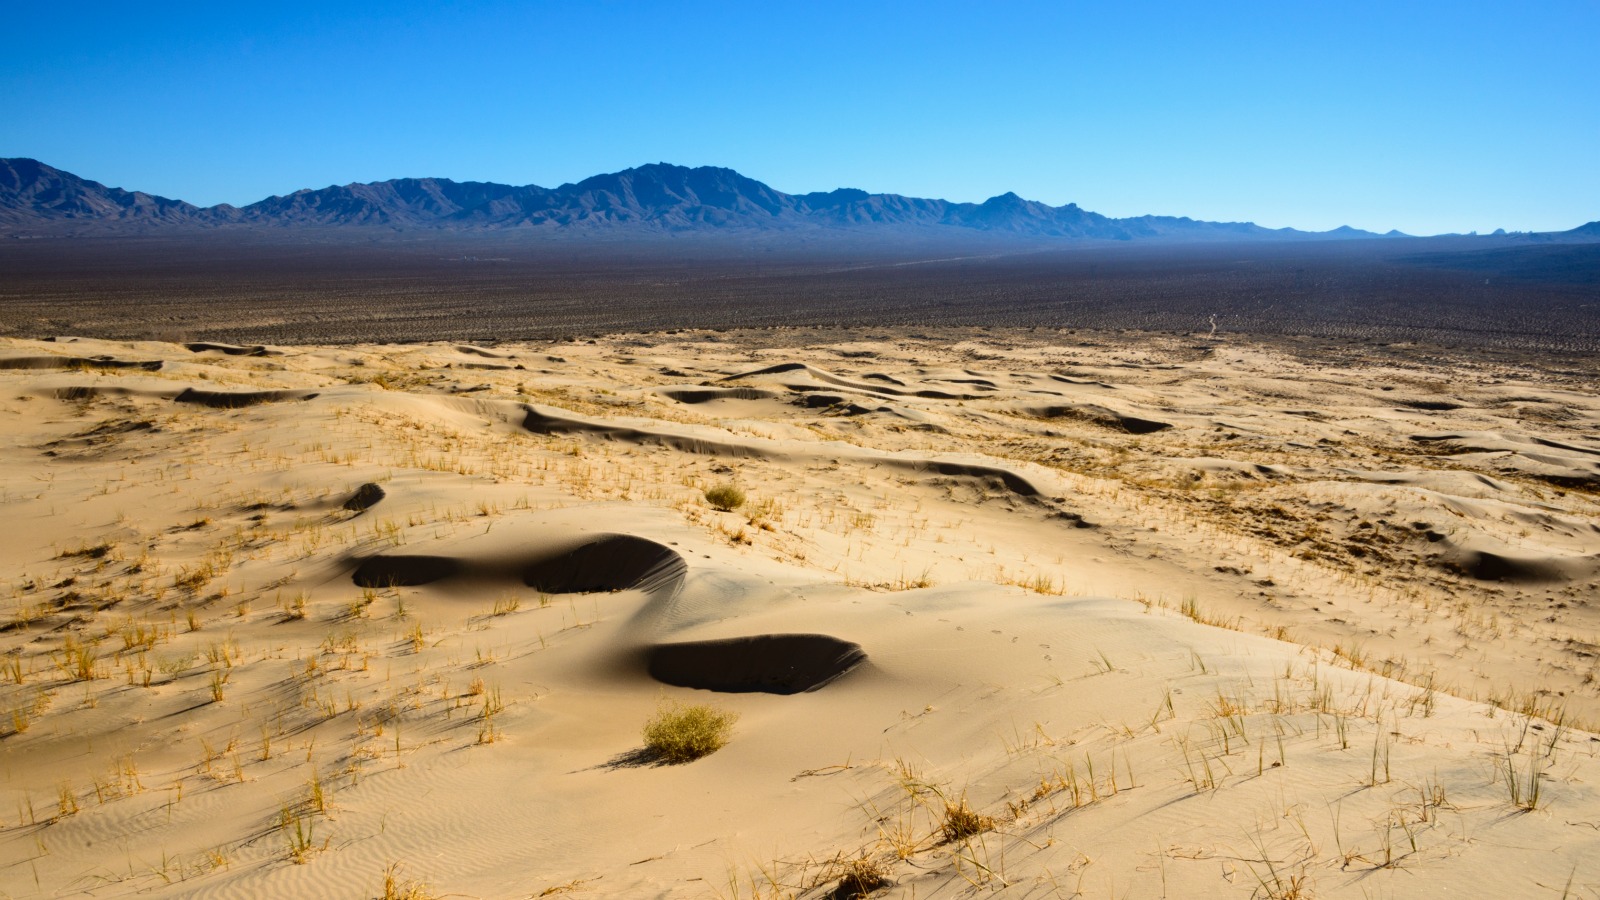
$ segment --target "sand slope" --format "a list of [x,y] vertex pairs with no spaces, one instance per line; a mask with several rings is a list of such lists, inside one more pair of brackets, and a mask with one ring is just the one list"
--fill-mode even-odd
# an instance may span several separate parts
[[[843,874],[855,860],[885,876],[881,896],[1162,897],[1590,896],[1600,890],[1600,699],[1596,584],[1600,577],[1600,406],[1590,374],[1547,369],[1489,370],[1462,361],[1356,369],[1243,343],[980,333],[813,347],[800,335],[680,333],[557,345],[278,347],[57,340],[0,342],[0,542],[8,564],[0,585],[0,896],[382,896],[386,876],[435,896],[850,897]],[[709,702],[740,716],[727,747],[687,765],[665,765],[644,751],[639,729],[663,699]],[[702,491],[729,482],[749,495],[735,511],[714,510]],[[978,831],[952,838],[947,810],[966,804]]]

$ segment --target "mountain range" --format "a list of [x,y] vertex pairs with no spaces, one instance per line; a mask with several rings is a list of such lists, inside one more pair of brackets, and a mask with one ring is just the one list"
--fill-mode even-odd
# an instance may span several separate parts
[[[788,195],[728,168],[650,164],[551,188],[429,178],[409,178],[302,190],[239,207],[223,204],[207,208],[142,192],[111,188],[28,158],[0,158],[0,233],[89,233],[188,229],[344,227],[467,232],[512,230],[547,234],[648,236],[652,235],[825,230],[867,232],[960,234],[960,230],[1031,239],[1197,241],[1364,239],[1405,236],[1394,230],[1385,235],[1344,227],[1325,232],[1265,228],[1251,223],[1222,223],[1167,216],[1112,218],[1069,204],[1057,208],[1008,193],[974,204],[847,189]],[[1600,238],[1600,222],[1562,233],[1578,240]]]

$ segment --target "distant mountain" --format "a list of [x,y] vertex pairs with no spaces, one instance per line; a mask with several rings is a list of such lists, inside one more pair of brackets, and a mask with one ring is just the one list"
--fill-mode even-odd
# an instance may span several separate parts
[[963,230],[1032,239],[1173,241],[1366,239],[1402,236],[1397,232],[1381,235],[1345,227],[1322,233],[1160,216],[1114,219],[1070,205],[1055,207],[1007,193],[979,203],[958,203],[849,189],[790,195],[727,168],[651,164],[552,188],[421,178],[327,187],[271,197],[241,208],[224,205],[202,208],[181,201],[104,186],[31,159],[0,159],[0,233],[142,231],[182,228],[273,228],[342,227],[473,232],[516,230],[534,233],[638,236],[707,233],[837,231],[908,234],[958,234]]
[[49,222],[131,222],[159,224],[210,224],[233,208],[224,206],[202,209],[191,204],[139,192],[131,192],[86,180],[31,159],[22,158],[10,159],[0,158],[0,227],[19,226]]
[[[1288,229],[1270,230],[1248,223],[1212,223],[1172,217],[1109,218],[1071,205],[1053,207],[1008,193],[976,205],[846,189],[797,195],[787,194],[730,169],[713,167],[690,168],[660,163],[597,176],[552,189],[436,179],[408,179],[305,190],[242,207],[230,221],[273,226],[318,225],[375,225],[472,230],[513,228],[563,232],[685,233],[743,230],[747,231],[968,229],[1032,238],[1109,239],[1309,238],[1317,235]],[[1371,233],[1343,229],[1332,237],[1377,237]]]

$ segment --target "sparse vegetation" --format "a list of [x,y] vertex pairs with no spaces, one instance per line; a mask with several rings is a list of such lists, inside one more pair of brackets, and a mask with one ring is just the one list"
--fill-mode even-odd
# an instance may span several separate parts
[[834,861],[832,877],[837,879],[838,883],[831,896],[836,900],[859,900],[891,884],[886,867],[878,860],[864,856],[852,859]]
[[[786,403],[780,386],[805,374],[754,378],[736,403],[676,401],[672,386],[782,361],[735,335],[637,336],[573,349],[585,379],[619,359],[615,391],[566,377],[543,347],[466,373],[454,347],[338,348],[307,372],[295,357],[170,366],[187,383],[202,366],[220,383],[337,384],[351,368],[411,397],[335,387],[289,428],[270,407],[230,413],[175,404],[104,461],[106,502],[69,539],[41,540],[0,592],[0,741],[20,774],[3,847],[50,892],[86,868],[71,835],[136,821],[150,848],[110,868],[132,890],[228,891],[289,860],[331,869],[413,803],[456,802],[436,789],[438,766],[515,766],[560,728],[598,799],[715,776],[756,749],[743,743],[699,770],[619,771],[693,759],[753,736],[685,688],[645,725],[645,748],[576,746],[609,726],[575,720],[625,697],[587,706],[570,663],[609,655],[613,641],[668,641],[697,598],[657,621],[679,575],[608,553],[588,559],[629,573],[571,585],[529,581],[510,546],[576,528],[650,532],[698,577],[732,559],[815,611],[818,631],[860,632],[884,675],[899,666],[879,626],[947,648],[962,689],[873,707],[884,753],[918,759],[810,758],[753,786],[780,816],[789,797],[848,796],[855,801],[755,873],[727,880],[722,897],[867,897],[906,873],[904,890],[1098,897],[1184,895],[1222,859],[1230,891],[1289,900],[1356,883],[1393,894],[1420,868],[1455,885],[1456,868],[1595,819],[1583,786],[1595,779],[1594,743],[1578,729],[1600,709],[1600,649],[1580,610],[1594,579],[1475,581],[1418,556],[1495,539],[1530,559],[1561,540],[1592,545],[1595,492],[1525,479],[1508,450],[1487,466],[1449,442],[1423,441],[1406,456],[1386,443],[1408,414],[1379,397],[1383,438],[1356,416],[1333,423],[1282,378],[1277,402],[1233,372],[1232,349],[1140,337],[1178,353],[1176,364],[1131,343],[1084,351],[1098,337],[1050,331],[1030,350],[995,334],[937,353],[924,338],[848,349],[833,375],[901,386],[870,405]],[[1170,385],[1174,412],[1204,406],[1189,390],[1229,396],[1214,418],[1173,414],[1170,428],[1134,438],[1088,418],[1010,414],[1014,401],[1056,404],[1085,394],[1148,416]],[[683,452],[675,444],[516,428],[534,403],[559,417],[627,415],[629,428],[669,437],[678,424],[717,430],[743,454]],[[895,686],[866,677],[810,696],[719,701],[760,706],[763,741],[824,721],[835,699]],[[527,894],[629,893],[632,858],[517,874]],[[401,574],[350,582],[353,566],[408,542],[418,557],[451,557],[438,584]],[[1526,388],[1498,369],[1473,417],[1510,422],[1541,393],[1581,374]],[[32,484],[15,479],[7,499],[31,516],[62,505],[69,443]],[[1149,846],[1106,852],[1120,816],[1159,804],[1174,826]],[[379,514],[330,514],[352,480],[393,473],[400,490]],[[1479,474],[1496,482],[1492,516],[1415,509]],[[1554,897],[1593,882],[1565,849],[1536,875]],[[214,796],[249,809],[197,843],[186,826]],[[415,900],[436,895],[377,861],[366,889]],[[1591,423],[1583,398],[1540,437],[1576,442]],[[708,639],[810,624],[776,617],[705,629]],[[94,746],[73,757],[31,762],[81,727]],[[144,755],[152,733],[183,741],[183,765]],[[63,414],[89,420],[127,407],[106,395]],[[428,395],[479,389],[435,422]],[[733,513],[712,510],[735,480],[753,493]],[[140,773],[109,728],[142,734]],[[229,454],[168,454],[163,447],[189,440]],[[1290,408],[1303,447],[1272,431]],[[365,802],[362,779],[381,784],[393,805]],[[1461,855],[1462,839],[1489,829],[1497,838]],[[630,348],[659,340],[685,343],[649,356]],[[1492,690],[1491,707],[1468,707],[1473,690]],[[1438,481],[1423,493],[1403,483],[1417,473]],[[967,456],[1008,476],[972,475]],[[1187,627],[1179,616],[1246,635]],[[1033,496],[1007,481],[1034,479]]]
[[736,713],[717,709],[707,704],[686,704],[675,701],[664,701],[642,730],[646,749],[660,759],[672,763],[685,763],[701,758],[717,751],[727,744],[738,717]]
[[746,501],[746,495],[743,490],[732,484],[720,484],[707,488],[703,493],[706,502],[715,509],[721,511],[731,511],[743,505]]
[[946,843],[953,843],[963,841],[994,828],[996,823],[993,817],[977,812],[971,808],[965,794],[954,802],[946,801],[943,813],[943,819],[939,827],[942,840]]
[[399,875],[400,863],[392,863],[385,869],[383,889],[380,900],[438,900],[438,895],[434,894],[429,886],[422,882],[410,879],[401,879]]
[[285,836],[287,842],[289,859],[296,864],[305,864],[313,854],[326,847],[327,841],[319,845],[315,837],[315,822],[312,817],[284,807],[280,814],[279,821],[280,829]]

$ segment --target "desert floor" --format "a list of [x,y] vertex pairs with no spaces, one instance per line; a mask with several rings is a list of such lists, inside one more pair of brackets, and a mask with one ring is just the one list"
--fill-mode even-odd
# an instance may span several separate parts
[[[1597,897],[1600,883],[1600,378],[1590,363],[1494,363],[1389,348],[1378,361],[1229,338],[969,330],[851,343],[800,332],[676,332],[554,343],[242,347],[212,344],[0,339],[0,896],[849,897],[849,871],[881,874],[883,897]],[[640,727],[665,701],[709,703],[739,716],[727,747],[692,763],[667,765],[644,750]],[[731,483],[747,495],[737,509],[714,509],[704,490]]]

